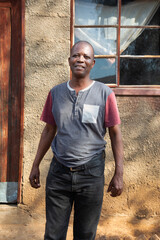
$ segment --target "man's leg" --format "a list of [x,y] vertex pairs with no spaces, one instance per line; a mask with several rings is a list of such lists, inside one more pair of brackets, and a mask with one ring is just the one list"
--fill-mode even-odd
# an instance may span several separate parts
[[53,192],[51,189],[50,193],[47,194],[46,201],[46,225],[45,236],[45,240],[65,240],[68,226],[69,219],[72,207],[72,201],[70,200],[70,196],[66,196],[69,195],[65,192],[57,192],[53,190]]
[[69,219],[73,203],[73,199],[71,191],[69,191],[70,187],[70,186],[66,184],[68,181],[70,177],[67,173],[63,172],[63,171],[57,163],[56,167],[54,161],[51,165],[47,179],[46,188],[46,227],[44,240],[65,240],[68,226]]
[[[99,221],[101,210],[103,200],[104,178],[104,173],[102,173],[104,170],[104,166],[100,166],[102,167],[96,167],[87,173],[89,174],[84,173],[83,180],[82,178],[82,174],[81,176],[77,176],[77,182],[81,187],[77,190],[74,201],[75,201],[74,206],[74,240],[94,240],[96,235],[97,226]],[[78,181],[79,178],[79,183]]]

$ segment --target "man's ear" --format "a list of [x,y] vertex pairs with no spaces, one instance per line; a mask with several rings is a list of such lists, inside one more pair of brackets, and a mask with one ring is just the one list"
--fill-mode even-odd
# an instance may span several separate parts
[[93,68],[95,64],[95,60],[94,58],[92,65],[92,69]]

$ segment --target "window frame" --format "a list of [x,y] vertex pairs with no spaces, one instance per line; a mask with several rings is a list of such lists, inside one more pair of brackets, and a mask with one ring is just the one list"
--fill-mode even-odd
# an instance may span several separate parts
[[132,59],[147,59],[160,58],[160,55],[121,55],[120,50],[120,34],[121,28],[134,28],[155,29],[160,29],[160,26],[156,25],[135,26],[129,25],[125,26],[121,25],[121,0],[118,0],[118,24],[114,25],[76,25],[74,24],[75,20],[75,0],[71,0],[70,4],[70,47],[72,47],[74,43],[74,29],[77,28],[109,28],[113,27],[117,29],[117,53],[114,55],[95,55],[95,59],[100,58],[115,58],[117,61],[117,69],[116,74],[117,80],[117,84],[105,84],[112,88],[116,95],[128,95],[149,96],[160,96],[160,85],[120,85],[120,60],[121,58]]

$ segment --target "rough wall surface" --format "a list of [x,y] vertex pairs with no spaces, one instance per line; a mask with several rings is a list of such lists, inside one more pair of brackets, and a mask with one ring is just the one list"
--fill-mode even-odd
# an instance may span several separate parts
[[[45,180],[52,155],[51,151],[48,152],[41,164],[41,183],[42,187],[38,190],[31,189],[28,179],[30,170],[35,156],[41,132],[44,125],[39,120],[48,91],[55,85],[65,81],[69,78],[69,69],[67,59],[69,55],[70,44],[69,40],[70,36],[70,11],[69,0],[64,0],[60,1],[56,0],[26,0],[26,66],[25,89],[25,118],[24,141],[24,158],[23,181],[23,203],[34,211],[39,211],[44,212],[45,186]],[[142,219],[160,215],[160,210],[159,206],[160,198],[160,170],[159,166],[160,146],[160,136],[159,132],[160,126],[160,97],[127,97],[123,96],[117,98],[118,105],[121,117],[122,123],[121,127],[123,136],[125,160],[124,167],[124,177],[125,185],[123,195],[115,199],[110,197],[105,190],[103,208],[102,213],[102,218],[104,221],[109,217],[117,214],[124,215],[130,215],[133,223],[135,218]],[[106,138],[108,143],[106,151],[106,169],[105,171],[106,185],[105,189],[107,190],[107,186],[114,172],[114,162],[108,137],[106,134]]]
[[[158,133],[160,128],[160,97],[136,97],[132,96],[130,97],[122,96],[117,98],[117,100],[122,122],[121,127],[123,137],[124,149],[124,182],[125,180],[124,192],[122,196],[111,201],[110,197],[105,197],[106,205],[106,210],[104,207],[104,211],[109,211],[109,214],[127,214],[141,218],[147,218],[151,216],[160,215],[159,200],[160,202],[160,170],[159,166],[160,160],[160,134]],[[114,164],[110,146],[107,151],[106,164],[106,185],[113,172]]]
[[41,132],[44,126],[44,125],[39,119],[49,90],[55,85],[63,82],[69,79],[69,74],[68,59],[70,48],[70,1],[62,0],[63,1],[53,0],[26,0],[26,6],[25,19],[26,23],[25,62],[26,69],[25,70],[25,108],[24,115],[25,113],[24,126],[24,158],[23,181],[23,188],[22,199],[24,203],[28,205],[33,209],[44,208],[44,192],[45,178],[52,155],[51,151],[46,155],[41,165],[41,182],[42,186],[40,190],[36,191],[30,188],[28,180],[29,173],[35,156]]

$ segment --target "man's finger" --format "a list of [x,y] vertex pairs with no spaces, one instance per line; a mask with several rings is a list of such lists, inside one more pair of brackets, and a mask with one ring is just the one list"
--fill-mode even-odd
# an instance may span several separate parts
[[112,186],[111,195],[112,197],[116,197],[121,195],[122,191],[120,188],[119,190],[113,187]]
[[107,192],[110,192],[112,189],[112,184],[110,182]]
[[30,181],[30,185],[34,188],[39,188],[40,187],[39,178],[38,176],[33,176],[35,177],[31,176],[29,179]]
[[36,183],[39,184],[40,183],[39,178],[39,176],[36,176]]
[[40,186],[40,184],[36,182],[36,179],[32,179],[31,181],[30,179],[30,183],[33,188],[39,188]]

